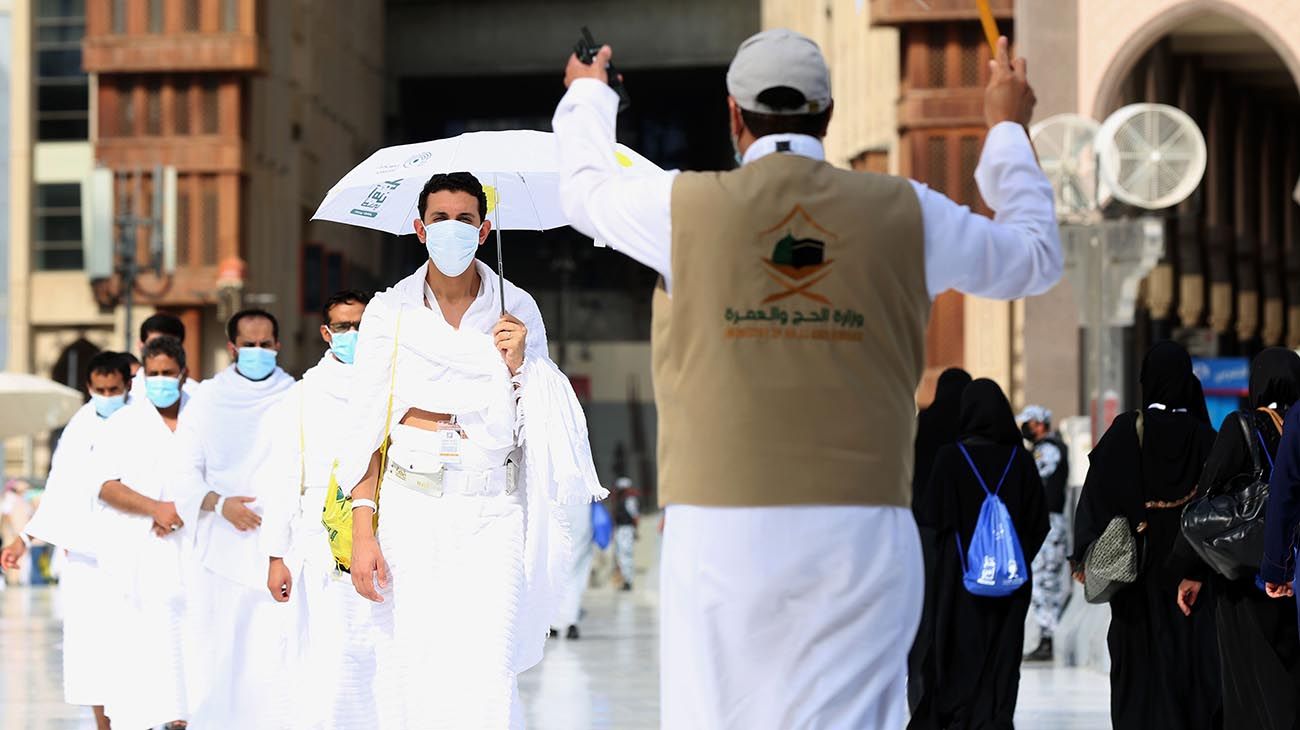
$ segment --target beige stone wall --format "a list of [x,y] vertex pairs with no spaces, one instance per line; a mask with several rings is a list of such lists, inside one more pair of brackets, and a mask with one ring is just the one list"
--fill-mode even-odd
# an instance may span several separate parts
[[869,149],[888,149],[890,153],[890,170],[898,170],[896,110],[899,93],[899,40],[896,28],[871,28],[867,3],[858,10],[859,0],[829,0],[815,3],[804,0],[763,0],[761,19],[763,28],[787,27],[809,36],[821,46],[831,70],[835,108],[826,142],[828,161],[846,167],[850,159]]
[[[1025,300],[1016,344],[1020,352],[1017,360],[1019,392],[1024,402],[1044,405],[1055,413],[1058,421],[1079,411],[1079,348],[1077,308],[1069,280],[1064,280],[1046,295]],[[1063,61],[1076,56],[1079,42],[1077,21],[1079,0],[1017,0],[1015,8],[1017,51],[1028,60],[1030,77],[1038,100],[1034,118],[1043,119],[1058,113],[1076,111],[1078,82],[1072,64]]]
[[1282,58],[1295,78],[1300,82],[1300,3],[1295,0],[1145,0],[1139,3],[1128,0],[1077,0],[1079,37],[1077,68],[1078,90],[1078,109],[1095,116],[1104,114],[1116,84],[1160,36],[1192,17],[1209,12],[1225,15],[1245,25],[1269,42]]

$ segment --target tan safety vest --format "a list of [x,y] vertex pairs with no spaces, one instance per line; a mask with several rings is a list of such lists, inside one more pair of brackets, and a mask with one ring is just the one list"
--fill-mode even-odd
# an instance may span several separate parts
[[915,426],[915,392],[923,371],[925,334],[931,304],[925,278],[923,230],[919,202],[909,183],[901,178],[845,171],[809,158],[779,152],[725,173],[682,173],[672,189],[672,293],[656,290],[653,309],[653,367],[659,423],[659,490],[661,503],[719,506],[763,506],[812,504],[909,506]]

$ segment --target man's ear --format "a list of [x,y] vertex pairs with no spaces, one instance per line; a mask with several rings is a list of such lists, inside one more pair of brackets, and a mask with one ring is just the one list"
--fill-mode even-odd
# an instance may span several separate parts
[[421,243],[425,243],[427,234],[426,227],[421,219],[418,218],[414,220],[414,227],[417,237]]
[[736,139],[739,139],[744,131],[744,123],[740,112],[740,108],[733,97],[728,96],[727,100],[729,116],[729,127],[731,136]]
[[479,232],[479,246],[483,245],[487,240],[492,230],[492,223],[490,219],[488,220],[484,220]]

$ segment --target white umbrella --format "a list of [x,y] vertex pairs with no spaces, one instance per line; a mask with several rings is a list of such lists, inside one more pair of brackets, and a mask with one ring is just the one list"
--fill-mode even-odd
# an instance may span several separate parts
[[[419,192],[434,173],[469,171],[484,185],[488,200],[488,214],[497,232],[498,273],[503,277],[500,230],[545,230],[569,225],[559,203],[559,156],[554,134],[529,130],[470,132],[456,137],[380,149],[343,177],[327,194],[312,219],[330,221],[379,230],[398,235],[414,233],[413,221],[418,215]],[[616,144],[611,152],[624,174],[635,175],[661,168],[624,145]]]
[[0,373],[0,439],[31,435],[56,429],[64,426],[84,403],[82,392],[38,376],[18,373]]

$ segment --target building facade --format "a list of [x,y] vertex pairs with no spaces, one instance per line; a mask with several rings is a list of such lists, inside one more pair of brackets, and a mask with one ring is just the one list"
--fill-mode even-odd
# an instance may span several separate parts
[[[380,0],[350,3],[351,13],[340,13],[326,0],[13,0],[10,155],[8,370],[37,373],[80,388],[87,359],[100,349],[135,349],[136,335],[126,331],[121,277],[90,279],[83,258],[81,182],[98,166],[118,173],[118,193],[137,189],[125,176],[141,171],[140,197],[128,202],[140,215],[149,215],[153,167],[171,165],[178,170],[176,268],[171,272],[142,274],[134,290],[133,325],[157,310],[177,313],[187,325],[187,349],[193,374],[206,378],[226,365],[224,321],[239,306],[261,306],[281,320],[282,366],[299,373],[321,356],[319,308],[330,291],[347,286],[374,289],[384,278],[385,249],[371,232],[308,221],[325,192],[358,161],[383,144],[383,4]],[[43,451],[26,448],[21,469],[39,472]],[[143,237],[136,253],[144,261],[148,252]]]
[[[371,287],[380,279],[383,251],[367,233],[338,227],[319,229],[307,220],[326,190],[356,161],[382,144],[383,10],[381,2],[355,3],[356,13],[323,12],[328,2],[241,0],[19,0],[14,3],[14,98],[10,110],[14,156],[10,179],[14,209],[32,212],[11,219],[9,368],[45,374],[76,385],[80,374],[54,373],[53,366],[73,343],[84,341],[97,348],[123,349],[131,338],[123,331],[122,286],[118,276],[92,282],[86,274],[81,235],[81,182],[96,166],[116,171],[119,197],[135,187],[127,175],[142,172],[141,197],[127,201],[138,214],[150,215],[153,167],[171,165],[178,170],[176,270],[142,276],[134,291],[136,323],[155,310],[174,311],[188,326],[187,348],[196,374],[208,376],[225,365],[223,321],[236,306],[262,306],[281,318],[285,367],[299,371],[318,357],[318,309],[327,290],[348,285]],[[142,239],[137,256],[149,255]]]
[[[1300,119],[1300,6],[1288,0],[1063,0],[1049,4],[1018,0],[1015,13],[1023,52],[1031,59],[1031,73],[1039,93],[1039,117],[1069,111],[1101,120],[1120,106],[1138,101],[1174,104],[1193,117],[1206,138],[1208,162],[1200,188],[1182,205],[1157,213],[1164,225],[1165,255],[1139,289],[1135,325],[1125,333],[1127,369],[1134,379],[1142,352],[1154,341],[1166,338],[1182,339],[1197,355],[1250,357],[1266,346],[1300,347],[1300,207],[1292,196],[1300,174],[1300,140],[1295,133]],[[1079,342],[1068,280],[1052,296],[1027,302],[1024,325],[1026,388],[1037,398],[1055,402],[1062,411],[1088,396],[1078,392]],[[1135,214],[1114,204],[1105,211],[1109,217]],[[1125,400],[1132,404],[1138,393],[1130,381]]]

